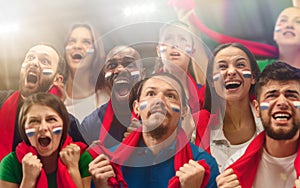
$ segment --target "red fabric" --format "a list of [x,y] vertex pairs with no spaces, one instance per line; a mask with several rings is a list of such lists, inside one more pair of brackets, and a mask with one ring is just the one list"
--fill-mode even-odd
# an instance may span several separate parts
[[[67,168],[63,163],[59,157],[58,159],[58,163],[56,175],[56,181],[58,188],[66,188],[64,187],[72,188],[76,188],[76,186],[68,172]],[[25,142],[20,142],[22,143],[19,143],[16,149],[16,153],[18,161],[21,163],[23,158],[27,153],[31,152],[35,155],[37,155],[37,152],[35,148],[26,144]],[[42,170],[36,184],[36,188],[47,188],[48,184],[45,170],[43,168]],[[68,136],[62,147],[63,148],[72,143],[72,138]],[[80,142],[75,142],[81,149],[81,155],[86,148],[86,145]]]
[[5,101],[1,109],[0,110],[0,125],[1,129],[0,134],[1,141],[0,154],[0,160],[1,162],[2,158],[12,151],[12,147],[14,136],[14,132],[17,114],[18,104],[20,96],[20,92],[16,91]]
[[[129,157],[135,148],[138,144],[139,140],[141,137],[142,127],[139,127],[136,131],[132,132],[120,145],[113,154],[113,155],[102,146],[94,148],[92,147],[89,151],[93,157],[95,157],[102,153],[106,154],[112,157],[111,162],[116,174],[116,181],[120,180],[124,180],[122,173],[120,169],[120,165],[124,163]],[[193,159],[192,151],[190,146],[186,135],[182,128],[178,128],[178,133],[176,139],[176,151],[180,152],[177,152],[174,158],[174,170],[176,171],[191,159]],[[205,187],[209,180],[210,175],[210,171],[209,167],[204,160],[198,161],[205,169],[205,174],[202,185],[201,187]],[[174,176],[169,183],[169,187],[174,188],[179,185],[179,181],[178,177]],[[118,183],[115,184],[115,186],[119,187]],[[111,180],[108,181],[111,183]],[[124,182],[119,182],[122,183]]]
[[106,112],[105,112],[102,124],[102,128],[100,129],[99,138],[100,142],[104,143],[104,142],[109,131],[113,120],[114,114],[113,108],[112,107],[112,103],[111,99],[110,99],[107,106]]
[[200,97],[200,89],[199,89],[197,84],[193,77],[192,77],[189,72],[187,75],[188,80],[187,84],[189,93],[189,104],[191,111],[191,113],[195,113],[199,111],[200,111],[200,106],[202,105],[203,107],[203,104],[201,104],[201,101],[203,101],[203,98]]
[[[230,36],[225,35],[212,30],[202,23],[202,22],[197,16],[194,12],[190,14],[189,19],[193,25],[199,29],[199,30],[210,38],[215,41],[222,44],[223,43],[235,42],[240,43],[244,45],[248,48],[249,48],[252,53],[258,56],[271,57],[277,57],[278,55],[278,50],[279,49],[274,46],[262,43],[246,40],[237,38]],[[170,0],[168,5],[186,10],[192,10],[195,6],[194,1],[192,0],[183,1],[177,0]]]
[[[255,178],[259,163],[262,153],[262,148],[264,147],[265,139],[265,132],[263,131],[252,141],[243,155],[235,162],[226,169],[232,168],[234,172],[237,176],[240,183],[241,187],[246,188],[251,188]],[[299,177],[300,173],[300,144],[299,146],[297,156],[294,162],[294,166],[296,171],[297,176],[295,177]]]

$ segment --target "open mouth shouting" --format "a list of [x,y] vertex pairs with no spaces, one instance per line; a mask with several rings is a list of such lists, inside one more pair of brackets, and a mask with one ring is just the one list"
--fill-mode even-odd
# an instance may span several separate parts
[[74,52],[71,54],[71,56],[72,60],[76,62],[80,62],[84,57],[84,54],[80,52],[76,52],[78,51]]
[[29,68],[27,71],[27,73],[25,79],[25,85],[31,88],[37,87],[39,78],[39,73],[37,69],[35,68]]
[[290,120],[292,116],[290,116],[292,115],[286,112],[277,112],[273,114],[272,117],[275,121],[276,119],[276,122],[285,124],[288,120]]
[[240,87],[241,86],[241,82],[239,81],[229,81],[225,82],[225,88],[228,90],[232,89],[236,89]]
[[51,142],[51,138],[47,136],[41,136],[38,138],[38,142],[39,144],[41,149],[47,149],[47,146],[49,146]]

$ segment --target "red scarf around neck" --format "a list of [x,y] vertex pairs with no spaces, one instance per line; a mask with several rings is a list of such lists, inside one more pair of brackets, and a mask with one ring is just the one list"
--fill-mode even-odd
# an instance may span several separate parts
[[20,92],[16,91],[9,97],[7,99],[0,110],[0,125],[1,129],[0,134],[1,141],[0,152],[0,160],[1,162],[2,158],[12,151],[13,140],[14,138],[15,125],[17,116],[18,104],[20,97]]
[[[141,138],[142,127],[139,127],[136,131],[132,132],[120,145],[113,154],[101,145],[97,145],[88,150],[90,154],[91,154],[93,158],[97,157],[99,154],[103,153],[111,157],[111,164],[115,171],[116,177],[113,177],[108,180],[108,184],[111,186],[121,187],[120,186],[121,183],[124,187],[128,187],[121,172],[120,168],[120,164],[124,164],[124,162],[128,159]],[[191,159],[193,159],[192,151],[186,135],[182,128],[178,128],[178,132],[176,138],[176,150],[177,152],[174,157],[174,170],[176,171]],[[209,181],[210,175],[210,168],[203,159],[197,162],[205,168],[205,173],[203,181],[201,187],[205,187]],[[179,177],[175,176],[169,180],[169,188],[179,188],[180,186]],[[127,147],[131,145],[133,147]]]
[[[243,155],[235,162],[226,169],[232,168],[234,172],[237,176],[240,183],[241,187],[246,188],[251,188],[255,178],[259,163],[262,153],[262,148],[264,147],[265,139],[265,131],[262,131],[250,144]],[[300,146],[299,144],[298,152],[296,158],[294,162],[294,166],[296,171],[297,176],[295,177],[299,177],[300,173]]]
[[[71,177],[66,166],[63,163],[59,157],[58,158],[56,177],[56,181],[58,188],[67,188],[65,187],[72,188],[76,188],[76,186]],[[34,154],[32,155],[37,155],[37,151],[34,147],[27,145],[24,141],[20,143],[19,144],[16,149],[16,153],[18,161],[21,163],[23,158],[27,153],[31,152]],[[36,184],[36,188],[46,188],[48,187],[48,183],[46,173],[44,169],[42,169],[42,170]],[[75,142],[75,144],[79,146],[81,150],[81,154],[85,151],[86,147],[86,145],[80,142]],[[62,149],[73,142],[71,137],[67,136],[66,140],[63,145]]]
[[100,130],[99,137],[100,142],[104,144],[104,142],[109,131],[112,124],[113,119],[114,115],[114,112],[112,107],[112,103],[111,99],[110,99],[107,105],[107,108],[104,115],[102,123],[102,126]]

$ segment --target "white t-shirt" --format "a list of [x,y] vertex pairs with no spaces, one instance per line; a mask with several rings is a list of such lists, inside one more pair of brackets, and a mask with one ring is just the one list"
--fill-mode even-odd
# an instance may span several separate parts
[[212,129],[211,128],[210,146],[210,150],[212,155],[216,160],[219,167],[220,172],[222,172],[230,165],[243,155],[248,146],[251,142],[263,129],[263,127],[260,118],[257,118],[255,114],[254,108],[250,102],[251,109],[254,119],[256,126],[256,132],[252,137],[251,139],[246,142],[241,144],[235,145],[230,144],[230,143],[225,136],[223,130],[223,123],[224,122],[220,121],[220,125],[214,125]]
[[297,153],[294,154],[290,156],[282,158],[278,158],[274,157],[267,153],[267,152],[264,148],[263,150],[262,157],[259,163],[258,169],[256,175],[253,185],[254,188],[290,188],[294,187],[296,178],[296,172],[294,166],[294,161],[296,157]]

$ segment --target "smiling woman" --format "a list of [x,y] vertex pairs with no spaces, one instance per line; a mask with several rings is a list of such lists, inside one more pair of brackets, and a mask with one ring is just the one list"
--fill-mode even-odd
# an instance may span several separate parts
[[[85,144],[78,142],[74,144],[68,135],[69,123],[70,122],[67,110],[61,100],[52,94],[44,93],[38,93],[30,96],[25,100],[19,115],[19,131],[23,141],[17,146],[16,151],[12,152],[2,159],[0,166],[0,187],[18,187],[22,185],[36,185],[33,187],[41,187],[47,185],[47,181],[49,187],[89,187],[90,181],[89,174],[87,171],[90,160],[87,158],[84,159],[85,153],[83,153],[86,147]],[[79,169],[78,166],[85,167]],[[27,174],[23,178],[23,174]]]

